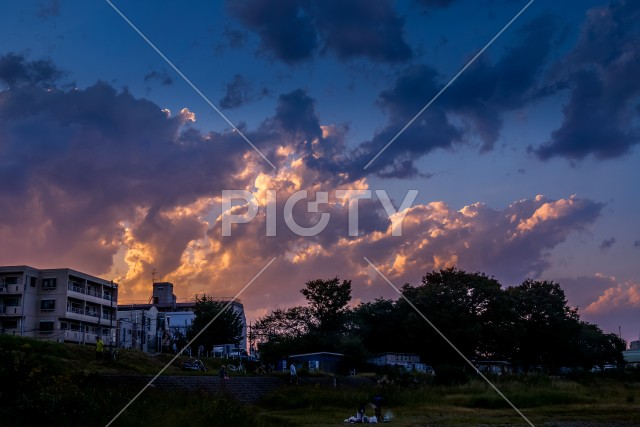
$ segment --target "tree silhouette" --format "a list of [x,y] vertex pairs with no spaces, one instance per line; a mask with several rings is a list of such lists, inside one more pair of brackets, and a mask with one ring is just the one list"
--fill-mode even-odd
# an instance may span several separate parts
[[[224,310],[226,303],[214,299],[204,294],[202,297],[196,297],[196,303],[194,309],[195,318],[192,324],[187,330],[187,337],[189,341],[202,330],[204,330],[195,342],[195,346],[203,345],[206,349],[210,349],[217,344],[229,344],[227,343],[239,344],[242,336],[242,322],[239,313],[236,313],[231,306]],[[216,316],[219,316],[205,329],[204,328]]]

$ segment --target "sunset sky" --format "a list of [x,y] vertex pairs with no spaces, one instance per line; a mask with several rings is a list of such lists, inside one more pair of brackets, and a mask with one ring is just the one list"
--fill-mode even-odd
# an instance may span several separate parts
[[[29,265],[39,268],[68,267],[120,282],[120,300],[149,299],[151,278],[173,282],[179,300],[202,294],[235,296],[273,257],[277,258],[240,297],[250,321],[274,309],[303,303],[299,290],[307,280],[335,277],[352,280],[354,303],[398,295],[366,262],[365,256],[396,285],[417,284],[426,272],[451,266],[496,277],[505,286],[518,284],[527,278],[557,281],[583,318],[632,341],[640,335],[640,78],[640,1],[560,1],[476,0],[263,0],[126,2],[126,0],[1,2],[0,8],[0,265]],[[289,230],[281,214],[288,196],[299,190],[329,192],[329,201],[316,213],[305,213],[306,203],[297,204],[294,214],[298,223],[312,226],[323,211],[331,214],[328,226],[316,236],[301,237]],[[262,204],[253,222],[233,225],[231,237],[221,236],[222,190],[250,190]],[[419,194],[406,213],[401,236],[392,236],[390,220],[374,190],[386,190],[397,210],[409,189]],[[372,190],[371,200],[360,201],[359,236],[348,236],[348,205],[333,193],[340,189]],[[521,10],[522,14],[368,167],[364,166]],[[277,190],[277,236],[266,236],[266,190]],[[241,132],[234,130],[210,102]],[[235,214],[247,210],[236,203]],[[242,133],[267,160],[241,137]]]

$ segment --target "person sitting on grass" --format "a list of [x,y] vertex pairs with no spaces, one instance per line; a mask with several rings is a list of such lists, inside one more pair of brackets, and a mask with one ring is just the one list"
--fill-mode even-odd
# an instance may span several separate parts
[[352,423],[368,423],[370,422],[369,418],[365,415],[365,404],[361,403],[357,412],[355,416],[351,416],[351,417],[345,420],[345,422]]
[[383,421],[382,412],[382,406],[383,400],[382,396],[378,395],[376,395],[372,398],[371,405],[374,410],[374,415],[376,419],[379,423]]

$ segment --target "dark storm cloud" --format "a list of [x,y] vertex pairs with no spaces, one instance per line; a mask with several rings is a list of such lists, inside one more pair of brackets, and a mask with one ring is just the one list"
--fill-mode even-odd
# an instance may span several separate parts
[[604,252],[605,251],[609,249],[616,243],[616,239],[614,237],[610,237],[612,238],[604,239],[599,246],[599,249]]
[[315,111],[314,100],[307,95],[303,90],[299,89],[287,94],[281,95],[277,106],[275,119],[285,131],[294,134],[300,134],[310,139],[320,137],[322,133],[320,126],[319,120]]
[[404,22],[393,9],[391,3],[385,0],[356,0],[352,1],[330,0],[290,0],[275,2],[264,0],[228,1],[229,10],[249,29],[259,35],[262,48],[272,53],[277,58],[288,63],[310,59],[319,47],[323,52],[332,51],[340,58],[365,57],[376,62],[397,62],[409,59],[413,53],[403,37]]
[[411,49],[404,40],[403,36],[404,22],[395,12],[392,8],[391,3],[385,0],[356,0],[348,1],[336,0],[324,1],[320,0],[311,3],[318,30],[324,43],[323,49],[333,51],[342,59],[362,56],[378,62],[391,62],[404,61],[410,58],[412,54]]
[[267,0],[244,0],[242,1],[228,1],[227,5],[232,14],[236,16],[242,24],[259,35],[261,42],[261,48],[274,54],[276,58],[288,63],[292,63],[310,58],[317,47],[317,35],[312,20],[303,6],[304,1],[296,0],[284,0],[275,2]]
[[[429,67],[420,65],[408,68],[396,81],[392,88],[381,93],[378,99],[378,105],[389,115],[389,123],[375,134],[372,140],[364,142],[352,153],[348,161],[350,164],[345,166],[354,177],[363,174],[366,163],[397,134],[438,90],[437,73]],[[366,172],[373,172],[384,177],[410,178],[417,175],[418,171],[413,164],[415,160],[439,148],[447,149],[462,138],[462,131],[449,122],[444,109],[437,105],[432,105],[390,145],[381,157],[376,160]]]
[[493,64],[484,56],[478,59],[447,91],[440,100],[450,112],[461,116],[470,122],[483,141],[482,151],[488,151],[492,149],[499,135],[502,125],[502,113],[521,108],[536,97],[536,83],[541,76],[553,46],[558,27],[555,18],[549,15],[541,15],[517,31],[515,41],[503,55]]
[[[186,126],[189,114],[183,113],[170,117],[158,106],[144,99],[137,99],[127,92],[119,92],[105,83],[98,83],[85,89],[66,90],[43,88],[37,85],[23,85],[0,92],[0,178],[4,184],[0,188],[0,240],[14,242],[11,247],[0,248],[0,258],[14,263],[29,257],[35,262],[84,266],[94,272],[103,272],[111,266],[112,258],[122,241],[125,225],[142,221],[136,236],[158,246],[159,253],[183,253],[185,243],[204,233],[193,216],[162,217],[157,215],[202,198],[216,195],[224,188],[244,188],[246,182],[232,177],[245,166],[240,159],[247,148],[234,133],[202,133]],[[38,83],[42,62],[14,61],[25,68],[19,73],[9,73],[13,81]],[[161,234],[172,229],[170,242],[144,232],[146,226]],[[52,241],[57,249],[51,252]],[[170,222],[172,227],[161,227]]]
[[567,87],[570,92],[569,102],[564,106],[564,119],[559,128],[552,132],[550,140],[532,150],[540,159],[545,160],[555,157],[564,157],[571,160],[579,160],[591,155],[598,159],[615,158],[628,153],[640,140],[637,123],[640,113],[637,100],[640,93],[640,81],[637,77],[640,73],[640,3],[630,1],[613,3],[608,6],[596,8],[589,11],[578,41],[571,52],[557,64],[551,82],[560,88]]
[[250,95],[251,85],[242,75],[236,74],[230,82],[226,86],[226,92],[223,98],[219,99],[219,105],[224,109],[228,109],[237,108],[249,102],[251,98]]
[[[502,127],[502,113],[522,107],[537,96],[535,85],[543,70],[554,41],[556,30],[555,20],[545,14],[522,28],[513,43],[494,64],[484,56],[473,65],[434,103],[409,126],[367,170],[383,177],[410,178],[418,174],[413,162],[437,149],[452,149],[456,143],[466,143],[475,134],[484,140],[480,151],[487,151],[492,149]],[[351,155],[353,163],[349,169],[355,174],[398,133],[435,95],[446,82],[446,78],[427,65],[415,65],[404,70],[391,88],[382,92],[378,99],[378,105],[389,115],[389,124],[377,132],[372,140],[362,143]],[[452,123],[451,116],[459,117],[471,126],[466,128]]]
[[0,83],[10,87],[25,85],[41,84],[42,85],[51,85],[62,76],[62,72],[49,60],[41,60],[29,61],[23,55],[10,52],[0,56]]

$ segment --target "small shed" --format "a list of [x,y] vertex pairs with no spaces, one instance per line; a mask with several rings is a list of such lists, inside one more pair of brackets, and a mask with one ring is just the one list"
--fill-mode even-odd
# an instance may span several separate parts
[[291,355],[287,357],[289,364],[294,364],[298,369],[305,368],[312,372],[315,371],[320,371],[334,374],[338,372],[341,363],[344,357],[344,354],[329,352],[317,352],[313,353],[310,353]]
[[412,353],[403,353],[387,352],[385,353],[380,353],[368,359],[369,363],[373,364],[377,366],[392,365],[411,365],[420,363],[420,356],[416,354]]
[[622,352],[625,361],[628,366],[640,366],[640,349],[631,349]]
[[512,365],[510,362],[501,360],[476,360],[472,362],[480,372],[489,374],[500,375],[509,374],[513,373]]

